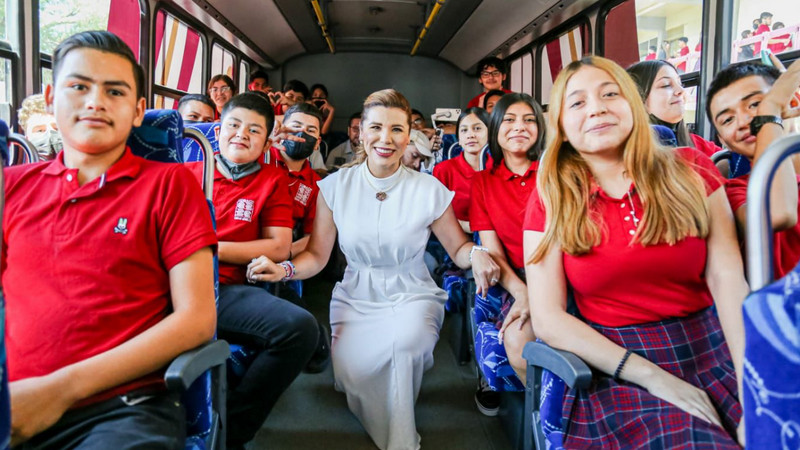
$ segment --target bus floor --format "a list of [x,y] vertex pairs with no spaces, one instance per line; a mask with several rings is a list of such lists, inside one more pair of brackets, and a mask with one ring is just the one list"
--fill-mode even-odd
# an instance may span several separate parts
[[[450,317],[446,317],[440,339],[434,351],[434,367],[425,374],[416,408],[416,419],[423,449],[509,450],[511,446],[497,418],[483,416],[477,409],[473,397],[477,382],[473,362],[460,367],[447,338],[447,327],[455,326]],[[376,448],[354,415],[348,410],[344,394],[333,390],[333,370],[330,365],[320,374],[301,374],[281,397],[254,440],[248,446],[249,450],[260,449],[280,450],[284,449],[371,450]],[[305,284],[304,297],[314,315],[324,324],[329,325],[329,301],[334,282],[315,279]]]

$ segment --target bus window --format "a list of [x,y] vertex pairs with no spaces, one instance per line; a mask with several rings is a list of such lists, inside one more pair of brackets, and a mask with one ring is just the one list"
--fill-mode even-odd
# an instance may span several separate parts
[[514,92],[523,92],[533,96],[533,76],[532,57],[530,53],[526,53],[511,62],[509,73],[510,83],[510,89]]
[[174,109],[178,104],[173,98],[175,94],[167,95],[164,88],[183,93],[204,93],[202,70],[205,44],[199,33],[163,10],[159,10],[156,17],[155,75],[154,98],[154,107],[158,109]]
[[688,0],[680,2],[665,2],[657,0],[627,0],[609,11],[603,23],[604,55],[626,67],[638,61],[660,59],[669,61],[677,68],[679,73],[689,73],[698,71],[700,66],[703,6],[702,0]]
[[[233,73],[234,55],[219,45],[215,43],[212,48],[211,65],[211,75],[224,74],[232,78],[233,80]],[[243,91],[243,86],[238,86],[239,90]]]
[[742,61],[758,57],[761,49],[768,49],[777,54],[800,49],[800,13],[795,2],[787,2],[783,0],[734,0],[733,15],[733,28],[731,62]]
[[249,65],[245,60],[241,60],[239,65],[238,82],[239,92],[243,92],[247,91],[247,82],[249,74]]
[[589,47],[590,46],[588,25],[584,23],[549,41],[539,48],[542,72],[538,76],[541,83],[541,103],[544,105],[549,104],[550,92],[554,81],[561,70],[570,63],[579,59],[590,52]]
[[132,48],[138,59],[140,26],[140,6],[138,1],[134,0],[39,0],[39,27],[40,53],[50,54],[62,40],[80,31],[95,30],[108,30],[119,36]]
[[11,124],[11,105],[13,102],[13,92],[12,61],[9,59],[0,57],[0,118],[8,124]]

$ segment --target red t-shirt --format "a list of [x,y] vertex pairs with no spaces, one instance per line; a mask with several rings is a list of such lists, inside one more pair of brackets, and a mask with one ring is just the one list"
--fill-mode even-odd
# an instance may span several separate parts
[[715,153],[722,150],[722,148],[718,146],[713,142],[706,140],[700,136],[694,134],[690,134],[690,137],[694,145],[694,148],[698,150],[710,158]]
[[[486,93],[487,92],[482,92],[470,100],[467,106],[467,110],[468,109],[472,107],[479,107],[483,108],[483,97]],[[506,93],[510,93],[513,91],[506,89],[501,89]]]
[[[689,50],[688,46],[684,46],[686,47],[681,48],[679,52],[679,56],[682,57],[688,55],[690,50]],[[685,61],[679,64],[678,64],[676,68],[681,72],[685,72],[686,70],[687,63]]]
[[501,162],[494,167],[477,173],[472,182],[470,214],[470,226],[473,231],[495,231],[504,247],[509,262],[514,269],[524,268],[523,237],[522,226],[529,195],[535,189],[538,166],[538,161],[534,161],[526,172],[521,176],[515,174],[506,167],[505,163]]
[[452,204],[457,219],[463,221],[469,221],[470,197],[472,180],[477,172],[469,165],[462,152],[462,154],[455,158],[443,161],[435,166],[432,174],[449,189],[455,193]]
[[279,149],[271,146],[270,153],[269,164],[279,168],[288,176],[290,195],[293,201],[292,215],[295,229],[300,227],[305,235],[309,235],[313,230],[313,224],[316,212],[316,202],[319,190],[317,183],[322,178],[312,169],[308,160],[304,161],[302,168],[298,171],[290,171],[283,160]]
[[[768,48],[772,51],[773,54],[777,54],[781,53],[787,49],[791,47],[791,40],[787,43],[782,43],[768,44]],[[792,36],[789,34],[785,34],[777,37],[773,37],[772,39],[781,40],[788,39]]]
[[[753,34],[753,36],[762,34],[763,33],[768,33],[771,31],[770,26],[769,26],[765,24],[761,24]],[[761,49],[761,41],[754,43],[754,56],[759,57],[759,53]]]
[[[7,308],[6,346],[10,382],[40,376],[118,347],[163,320],[171,311],[169,270],[201,248],[217,245],[210,214],[202,192],[190,173],[182,165],[147,161],[127,151],[102,177],[78,186],[77,170],[64,167],[62,152],[54,161],[5,168],[5,210],[3,228],[2,278]],[[94,403],[141,388],[164,388],[163,369],[81,401],[76,406]]]
[[[645,246],[630,241],[635,230],[631,213],[631,198],[635,216],[640,219],[644,211],[638,193],[631,187],[630,198],[626,195],[619,199],[612,198],[595,185],[592,189],[591,208],[603,218],[603,241],[586,254],[575,256],[563,253],[563,265],[567,280],[573,288],[577,306],[585,319],[606,326],[617,327],[663,320],[675,317],[684,317],[711,305],[713,301],[705,280],[707,249],[706,240],[694,237],[687,238],[672,246],[665,244]],[[703,178],[708,196],[722,185],[723,180],[709,158],[694,149],[680,148],[678,152]],[[546,214],[538,192],[531,195],[523,229],[542,232],[545,228]]]
[[[291,202],[288,191],[288,182],[282,171],[270,166],[262,166],[259,171],[236,181],[228,179],[215,168],[213,196],[217,226],[217,236],[220,241],[242,242],[262,239],[262,230],[266,227],[292,227]],[[243,284],[246,279],[246,266],[236,265],[219,261],[219,282],[226,285]],[[198,182],[202,180],[203,162],[185,164],[192,170]]]
[[[788,273],[797,265],[800,260],[800,221],[795,226],[789,229],[777,232],[774,232],[773,243],[774,263],[775,279],[782,277]],[[747,187],[750,175],[749,174],[727,180],[726,186],[726,193],[731,207],[734,212],[746,204],[747,196]],[[800,176],[798,176],[798,187],[800,191]],[[800,213],[800,205],[798,205],[798,213]]]
[[646,61],[655,60],[657,55],[655,54],[657,53],[648,53],[645,58]]

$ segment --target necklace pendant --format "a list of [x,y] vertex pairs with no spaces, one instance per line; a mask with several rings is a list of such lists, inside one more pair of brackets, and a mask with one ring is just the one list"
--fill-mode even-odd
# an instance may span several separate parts
[[385,192],[381,191],[382,192],[377,192],[375,196],[378,201],[383,201],[387,198],[387,194]]

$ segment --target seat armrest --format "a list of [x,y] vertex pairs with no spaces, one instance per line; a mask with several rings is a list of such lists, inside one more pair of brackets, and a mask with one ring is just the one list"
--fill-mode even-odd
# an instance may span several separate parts
[[170,391],[182,392],[186,391],[197,378],[208,370],[216,366],[224,365],[230,353],[229,344],[223,340],[215,340],[196,348],[183,353],[176,358],[168,367],[165,374],[165,381],[167,386]]
[[523,355],[529,366],[537,367],[541,367],[550,371],[563,380],[569,388],[583,389],[588,387],[592,379],[592,373],[587,364],[574,354],[569,352],[554,349],[546,344],[539,342],[529,342],[524,346]]

